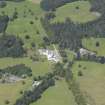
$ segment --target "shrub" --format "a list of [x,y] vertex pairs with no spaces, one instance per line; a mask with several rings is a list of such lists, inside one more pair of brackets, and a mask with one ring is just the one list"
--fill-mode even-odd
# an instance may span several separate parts
[[5,100],[5,104],[9,104],[11,102],[9,100]]
[[100,43],[98,42],[96,42],[96,47],[99,47],[100,45]]
[[83,76],[83,75],[82,71],[79,71],[78,74],[78,76]]

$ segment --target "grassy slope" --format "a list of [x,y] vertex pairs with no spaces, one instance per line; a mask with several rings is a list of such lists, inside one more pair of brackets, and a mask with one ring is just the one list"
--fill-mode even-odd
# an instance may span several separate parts
[[[24,40],[26,47],[30,47],[30,43],[35,41],[37,45],[38,43],[39,45],[42,41],[42,39],[43,35],[47,35],[46,34],[40,23],[40,19],[36,20],[35,21],[35,17],[36,17],[40,18],[43,14],[44,12],[40,9],[39,4],[33,4],[30,2],[26,1],[15,5],[15,3],[9,2],[8,3],[7,7],[3,9],[0,9],[0,13],[3,11],[10,16],[13,14],[15,6],[17,9],[19,18],[13,22],[10,22],[8,27],[7,32],[10,33],[18,35]],[[86,62],[77,62],[73,68],[74,72],[75,70],[75,76],[78,69],[78,64],[80,63],[88,68],[84,71],[84,76],[81,78],[77,77],[83,91],[87,91],[89,95],[91,95],[94,100],[96,101],[97,105],[100,105],[105,103],[104,99],[105,95],[102,93],[105,93],[103,86],[104,87],[105,87],[103,83],[105,79],[104,76],[105,72],[104,71],[104,66],[99,64]],[[64,21],[66,17],[70,17],[71,19],[72,20],[76,22],[85,22],[90,21],[96,19],[96,16],[92,13],[89,12],[90,6],[91,5],[87,2],[86,2],[80,1],[82,2],[77,2],[69,4],[66,5],[59,8],[56,13],[57,16],[58,17],[53,20],[56,21]],[[72,93],[69,91],[68,90],[65,82],[64,81],[60,81],[56,83],[56,86],[49,89],[44,93],[42,99],[35,103],[31,105],[65,105],[66,102],[66,105],[76,105],[73,98]],[[5,59],[0,59],[0,67],[3,68],[9,66],[23,63],[32,68],[34,76],[35,75],[36,76],[44,74],[50,71],[51,67],[51,64],[46,61],[47,62],[33,62],[28,58],[21,58],[17,59],[7,58],[3,58]],[[29,87],[31,83],[30,81],[27,81],[27,84],[24,86],[20,84],[22,83],[17,83],[13,85],[7,85],[9,84],[4,85],[0,85],[0,95],[0,105],[5,105],[3,104],[6,99],[8,99],[12,102],[11,105],[15,100],[17,98],[20,96],[19,92],[27,87]],[[104,44],[103,46],[104,41],[102,41],[102,45],[99,51],[101,51],[101,54],[104,54],[104,51],[101,49],[104,49]],[[26,34],[30,35],[31,39],[27,41],[24,38]],[[34,13],[33,17],[28,11],[30,8]],[[75,10],[76,5],[80,7],[80,10]],[[38,30],[40,31],[40,35],[36,34],[36,30]],[[24,11],[26,11],[26,18],[23,17]],[[29,24],[30,21],[34,21],[34,24],[32,25]],[[94,45],[91,49],[95,48]],[[27,31],[27,32],[24,31],[28,30]],[[12,91],[12,92],[10,91],[11,89]],[[69,56],[69,51],[68,54]]]
[[[66,18],[70,18],[72,21],[82,23],[94,20],[98,17],[94,14],[96,13],[90,12],[90,10],[91,6],[89,2],[87,1],[76,1],[78,2],[69,3],[61,7],[56,10],[56,16],[54,20],[52,21],[55,22],[60,21],[61,22],[65,21]],[[76,7],[80,7],[79,8],[77,11]]]
[[[15,20],[9,23],[7,30],[7,33],[18,35],[24,40],[26,47],[30,47],[29,46],[31,42],[36,42],[36,44],[40,44],[42,41],[43,36],[46,35],[46,34],[40,22],[40,19],[44,12],[43,11],[40,7],[40,4],[29,2],[31,1],[27,1],[19,3],[11,2],[7,2],[7,6],[4,8],[0,9],[0,14],[2,14],[2,10],[3,11],[11,17],[13,14],[15,10],[15,8],[18,14],[18,19]],[[24,39],[25,35],[29,35],[30,36],[30,40],[28,41]],[[30,23],[30,21],[33,21],[34,23],[32,26]],[[39,31],[39,34],[38,34],[35,32]],[[35,19],[37,16],[38,20]],[[27,17],[24,17],[25,16]]]
[[[95,101],[96,105],[104,105],[105,103],[105,98],[104,100],[105,96],[105,65],[100,64],[91,62],[84,62],[80,61],[82,62],[76,62],[73,67],[73,71],[77,80],[80,84],[81,90],[85,92],[87,92],[87,93],[92,100]],[[83,76],[82,77],[78,77],[77,73],[78,73],[79,70],[81,70],[83,72]],[[78,66],[78,65],[82,65],[82,67],[80,68]],[[85,70],[83,69],[85,66],[86,68]]]
[[[40,18],[43,14],[43,12],[40,7],[38,2],[37,2],[38,4],[30,2],[31,1],[27,1],[19,3],[11,2],[7,2],[7,6],[4,8],[0,9],[0,14],[2,14],[2,10],[3,11],[11,17],[13,15],[14,9],[15,7],[18,14],[18,19],[14,20],[14,21],[9,23],[7,30],[7,33],[13,34],[17,35],[21,37],[25,43],[25,45],[27,48],[31,48],[30,47],[31,42],[36,42],[34,43],[38,44],[42,43],[42,39],[45,34],[46,34],[44,30],[41,25],[40,20]],[[32,68],[33,74],[34,76],[43,75],[46,73],[51,71],[51,63],[47,62],[49,61],[41,62],[34,62],[28,57],[24,57],[26,58],[15,58],[17,59],[9,58],[4,58],[0,59],[0,68],[4,68],[6,67],[15,65],[20,64],[24,64]],[[30,87],[31,85],[31,81],[33,80],[28,79],[26,82],[27,84],[23,86],[22,83],[16,83],[11,85],[9,84],[0,84],[0,105],[5,105],[4,102],[5,100],[9,100],[10,101],[10,105],[13,105],[14,101],[18,98],[20,97],[19,91],[20,92],[21,90],[25,90],[25,89]],[[30,36],[30,40],[27,40],[24,38],[26,34]],[[29,8],[34,14],[32,16],[30,12],[29,13]],[[30,25],[30,21],[34,21],[34,24],[32,25]],[[24,19],[24,11],[26,11],[25,15],[27,16]],[[36,30],[38,30],[40,34],[36,34]],[[38,17],[38,20],[34,19],[37,17]],[[25,32],[26,31],[28,32]],[[13,91],[10,91],[11,90]]]
[[25,80],[26,84],[24,85],[23,86],[22,82],[18,82],[13,84],[0,84],[0,105],[6,105],[5,102],[7,100],[11,101],[10,102],[10,104],[8,105],[13,105],[15,103],[16,99],[20,97],[21,96],[20,91],[23,91],[29,88],[32,84],[33,83],[29,80]]
[[[90,50],[92,51],[96,51],[98,55],[103,56],[105,56],[105,38],[89,38],[87,39],[83,39],[82,44],[83,42],[84,47],[85,47]],[[96,42],[99,42],[100,44],[100,46],[98,47],[96,47]]]
[[32,68],[33,74],[33,75],[37,76],[40,75],[44,75],[46,73],[51,71],[51,63],[47,62],[49,61],[41,62],[34,62],[28,58],[19,58],[15,59],[11,58],[2,58],[4,59],[0,59],[0,68],[4,68],[10,66],[12,66],[18,64],[25,64],[27,66]]
[[60,80],[62,81],[57,81],[55,86],[50,88],[45,92],[40,100],[35,103],[31,104],[34,105],[66,105],[64,104],[69,105],[76,105],[76,104],[73,98],[72,94],[68,89],[67,85],[64,80]]

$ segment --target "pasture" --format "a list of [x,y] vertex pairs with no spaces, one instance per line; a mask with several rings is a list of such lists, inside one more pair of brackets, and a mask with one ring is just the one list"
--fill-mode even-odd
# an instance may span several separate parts
[[[40,61],[34,61],[30,58],[31,53],[38,53],[37,50],[43,42],[43,37],[47,35],[41,24],[40,18],[43,16],[45,12],[40,8],[40,1],[42,0],[28,0],[20,3],[12,2],[7,1],[7,6],[3,8],[0,8],[0,15],[3,14],[7,14],[11,19],[15,12],[17,14],[17,18],[15,19],[10,21],[7,28],[6,33],[15,35],[20,37],[23,41],[25,45],[23,46],[28,50],[29,54],[25,57],[21,58],[0,58],[0,68],[5,68],[9,66],[12,66],[20,64],[24,64],[32,69],[33,76],[32,77],[25,80],[26,84],[22,85],[22,81],[12,84],[0,84],[0,105],[5,105],[5,101],[7,100],[11,101],[9,105],[13,105],[17,98],[21,97],[20,91],[23,91],[31,88],[32,83],[32,79],[35,76],[43,75],[49,72],[52,72],[52,63],[47,61],[45,58],[44,61],[38,60]],[[104,87],[105,89],[105,82],[104,84],[105,79],[104,74],[105,76],[105,65],[95,63],[91,62],[84,62],[80,61],[75,63],[74,64],[73,68],[73,73],[76,79],[80,85],[81,89],[87,93],[97,105],[104,105],[105,103],[104,96],[105,98],[105,92]],[[80,23],[84,23],[95,20],[95,19],[99,18],[100,14],[96,12],[90,12],[91,4],[87,1],[76,1],[78,2],[69,3],[65,5],[58,8],[55,12],[56,17],[50,21],[53,22],[64,22],[66,18],[70,18],[73,22]],[[49,89],[45,91],[40,100],[39,100],[31,105],[77,105],[75,101],[72,93],[68,88],[68,87],[65,81],[65,80],[60,79],[62,80],[56,81],[55,87],[50,87]],[[94,39],[95,38],[91,38],[89,39],[83,39],[83,45],[88,49],[97,52],[98,55],[103,55],[105,54],[104,45],[105,39],[100,38]],[[73,52],[66,49],[68,60],[72,60],[74,58],[74,54]],[[38,47],[31,52],[32,51],[31,44],[34,43]],[[78,76],[78,71],[80,71],[80,69],[83,73],[83,76]],[[99,42],[100,44],[97,48],[96,46],[96,42]],[[52,45],[48,47],[50,48],[48,49],[53,49],[53,45]],[[28,39],[25,37],[28,36]],[[56,47],[58,48],[57,44]],[[81,65],[81,67],[78,66]]]
[[[98,56],[105,56],[105,38],[85,38],[87,39],[83,39],[82,42],[84,47],[92,51],[95,51],[96,52]],[[99,43],[98,45],[97,47],[97,43]]]
[[0,84],[0,105],[6,105],[5,101],[6,102],[8,100],[10,102],[9,105],[13,105],[15,102],[17,98],[21,97],[22,94],[20,94],[21,91],[25,91],[26,89],[30,89],[29,88],[32,84],[32,82],[31,81],[27,79],[28,80],[24,80],[25,82],[25,83],[23,86],[22,81],[16,83],[10,84]]
[[34,103],[30,105],[65,105],[66,102],[66,105],[76,105],[75,100],[74,102],[74,98],[71,91],[69,90],[65,81],[63,80],[58,80],[60,81],[56,81],[56,83],[54,87],[50,87],[42,96],[42,98],[35,103]]
[[[42,26],[40,21],[41,15],[42,17],[44,13],[43,11],[40,7],[40,4],[38,3],[34,3],[29,1],[25,1],[20,3],[12,2],[7,2],[7,6],[3,8],[0,9],[0,14],[10,15],[9,16],[11,19],[15,13],[17,14],[17,18],[9,22],[6,32],[9,34],[13,34],[21,37],[23,40],[25,44],[25,46],[29,48],[31,43],[35,42],[37,46],[38,45],[42,43],[42,40],[45,35],[46,35],[45,31]],[[24,37],[28,35],[30,37],[28,40]]]
[[38,61],[40,62],[33,62],[30,58],[26,57],[27,58],[15,58],[17,59],[10,58],[6,58],[0,59],[0,68],[5,68],[9,66],[12,66],[20,64],[24,64],[32,69],[33,75],[36,76],[43,75],[51,71],[51,66],[52,68],[51,64],[52,63],[47,61],[47,60],[44,62]]
[[70,18],[70,20],[74,21],[72,22],[80,23],[84,23],[95,20],[96,19],[100,16],[100,14],[95,12],[90,12],[91,4],[87,1],[76,1],[78,2],[68,3],[65,5],[58,8],[57,9],[55,13],[56,17],[51,21],[54,22],[63,22],[67,19],[65,18]]
[[[92,62],[88,62],[80,61],[78,62],[77,62],[74,64],[72,69],[74,74],[75,78],[80,85],[81,90],[87,94],[90,99],[91,102],[94,103],[96,104],[94,105],[104,105],[105,103],[105,98],[104,100],[105,94],[105,65],[100,64]],[[83,75],[84,76],[78,76],[78,71],[82,71]]]

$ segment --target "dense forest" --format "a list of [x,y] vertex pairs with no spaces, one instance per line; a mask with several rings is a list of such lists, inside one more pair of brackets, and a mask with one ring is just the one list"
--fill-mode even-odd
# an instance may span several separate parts
[[25,51],[23,47],[23,43],[21,39],[17,37],[16,37],[13,35],[2,35],[0,38],[0,57],[22,57],[24,55]]

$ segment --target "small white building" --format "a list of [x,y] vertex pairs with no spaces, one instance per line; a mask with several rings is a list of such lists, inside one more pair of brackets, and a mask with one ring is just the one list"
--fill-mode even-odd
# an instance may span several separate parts
[[88,55],[95,55],[97,54],[93,52],[83,48],[79,48],[81,49],[79,51],[81,56]]
[[59,53],[54,50],[43,49],[39,49],[39,51],[40,55],[44,55],[48,57],[46,58],[50,61],[52,61],[59,62],[60,60],[61,59],[59,54],[57,54]]
[[32,85],[33,88],[39,86],[41,83],[41,81],[34,81]]

